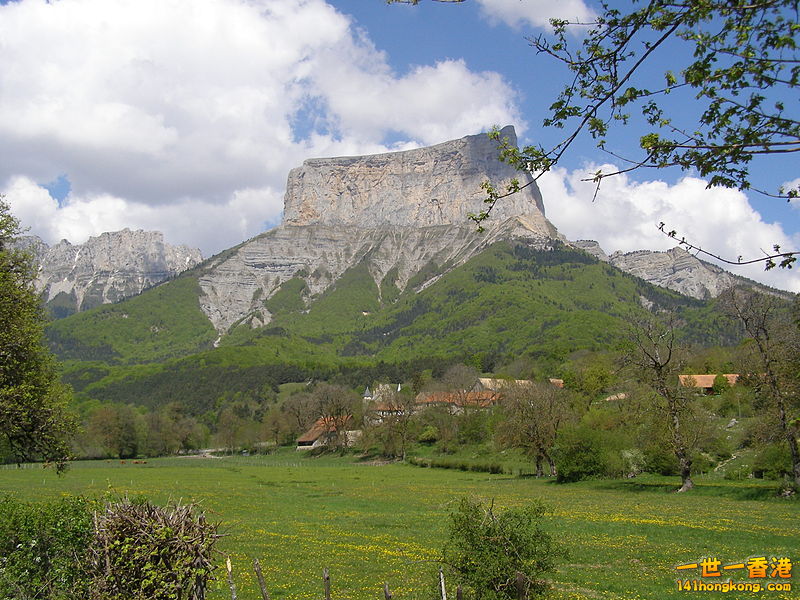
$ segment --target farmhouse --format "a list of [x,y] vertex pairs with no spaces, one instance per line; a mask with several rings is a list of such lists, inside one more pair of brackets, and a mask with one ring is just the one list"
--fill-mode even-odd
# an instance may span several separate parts
[[469,391],[474,392],[490,392],[499,393],[504,387],[515,386],[513,385],[521,386],[530,385],[532,382],[528,380],[502,379],[494,378],[478,378],[476,382]]
[[487,408],[497,403],[500,397],[498,393],[490,391],[464,391],[462,392],[435,392],[421,393],[416,397],[415,402],[416,406],[420,408],[425,408],[435,406],[443,406],[452,414],[458,414],[463,413],[466,408]]
[[[716,374],[685,374],[679,376],[680,385],[684,387],[690,387],[697,388],[707,395],[713,394],[713,389],[714,381],[717,376]],[[723,374],[730,386],[734,386],[738,382],[739,374]]]
[[338,443],[349,446],[358,438],[361,432],[357,430],[348,430],[347,428],[351,426],[353,421],[352,416],[348,415],[344,417],[330,417],[332,416],[321,417],[313,424],[311,428],[297,439],[297,450],[306,450]]

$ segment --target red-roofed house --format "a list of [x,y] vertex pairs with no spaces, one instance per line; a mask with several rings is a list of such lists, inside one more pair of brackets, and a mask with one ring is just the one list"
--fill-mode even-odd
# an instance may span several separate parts
[[352,416],[348,415],[344,417],[321,417],[313,424],[311,428],[297,439],[297,450],[306,450],[341,442],[340,436],[344,436],[344,443],[349,446],[356,436],[355,432],[346,429],[352,425]]
[[[714,381],[718,374],[686,374],[684,375],[679,375],[679,380],[682,387],[692,387],[701,389],[706,394],[713,394],[713,389]],[[722,375],[727,379],[729,385],[734,386],[737,382],[740,374],[726,374]]]

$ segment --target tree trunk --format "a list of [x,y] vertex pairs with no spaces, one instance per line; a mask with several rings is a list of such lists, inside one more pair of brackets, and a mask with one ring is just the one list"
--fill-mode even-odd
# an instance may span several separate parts
[[665,386],[662,391],[662,395],[667,399],[670,416],[670,426],[672,435],[673,449],[675,455],[679,463],[682,486],[676,491],[683,492],[692,489],[694,485],[691,479],[691,469],[692,461],[686,449],[680,426],[680,416],[678,403],[676,399],[670,395]]
[[541,456],[537,456],[535,460],[536,466],[536,477],[540,479],[543,475],[542,460]]
[[547,460],[549,464],[551,476],[556,477],[557,477],[558,473],[557,472],[557,468],[555,462],[552,457],[548,454],[547,455]]
[[778,403],[780,424],[789,447],[793,470],[793,478],[795,486],[800,487],[800,451],[798,448],[797,439],[795,435],[794,428],[787,421],[785,407],[782,397],[778,396]]
[[691,460],[684,456],[679,457],[682,485],[677,491],[680,492],[684,492],[692,489],[694,485],[691,476]]

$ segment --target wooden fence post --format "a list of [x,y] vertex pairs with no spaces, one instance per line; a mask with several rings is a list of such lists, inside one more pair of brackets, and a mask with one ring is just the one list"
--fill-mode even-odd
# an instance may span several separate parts
[[226,566],[228,581],[229,586],[231,594],[231,600],[237,600],[236,587],[232,575],[232,567],[230,557],[227,557],[226,562]]
[[517,600],[527,600],[527,596],[525,588],[525,575],[521,572],[517,572],[516,576],[516,580]]
[[331,600],[330,589],[330,578],[327,566],[323,571],[323,578],[324,586],[325,600]]
[[387,600],[392,600],[392,595],[390,591],[389,590],[388,583],[384,583],[384,599]]
[[440,587],[441,595],[441,600],[447,600],[447,597],[444,576],[442,567],[440,567],[439,570]]
[[263,600],[270,600],[269,594],[268,594],[265,583],[260,564],[258,558],[254,558],[254,569],[257,576]]

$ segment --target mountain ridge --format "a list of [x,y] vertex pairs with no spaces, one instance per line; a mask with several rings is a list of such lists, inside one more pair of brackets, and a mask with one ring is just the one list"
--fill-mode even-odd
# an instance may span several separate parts
[[165,242],[163,233],[157,231],[131,230],[127,228],[114,232],[107,232],[91,237],[83,244],[72,244],[64,239],[51,247],[37,236],[22,236],[17,242],[19,246],[30,251],[39,265],[35,288],[55,316],[59,317],[103,304],[116,302],[140,293],[145,289],[169,279],[201,262],[202,256],[199,250],[183,245],[172,245]]

